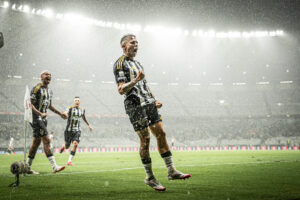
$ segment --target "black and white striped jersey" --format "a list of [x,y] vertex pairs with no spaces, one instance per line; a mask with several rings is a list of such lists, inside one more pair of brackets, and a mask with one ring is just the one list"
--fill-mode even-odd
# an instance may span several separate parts
[[[50,105],[52,100],[53,94],[52,90],[50,88],[46,88],[40,83],[39,82],[31,91],[31,102],[34,107],[38,110],[43,113],[47,113],[47,109],[48,109]],[[42,117],[33,112],[32,114],[33,116],[33,120],[40,119],[41,121]]]
[[[115,77],[116,83],[124,82],[126,83],[131,81],[135,78],[136,78],[138,72],[140,71],[144,71],[143,67],[138,61],[129,59],[129,58],[123,55],[116,61],[114,65],[113,70]],[[152,95],[148,87],[146,79],[142,79],[144,80],[139,81],[132,89],[125,94],[125,100],[128,100],[137,99],[137,100],[141,106],[143,106],[154,102],[155,100]]]
[[68,119],[67,124],[66,131],[81,131],[80,122],[80,118],[85,115],[85,110],[79,107],[80,108],[74,107],[76,106],[72,106],[67,109],[68,115]]

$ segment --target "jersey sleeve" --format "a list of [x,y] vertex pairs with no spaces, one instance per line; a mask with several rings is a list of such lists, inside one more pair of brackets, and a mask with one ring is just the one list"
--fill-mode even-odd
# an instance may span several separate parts
[[124,82],[128,82],[128,80],[126,76],[126,68],[125,68],[123,59],[119,59],[114,65],[113,70],[115,77],[116,84],[117,83]]
[[38,96],[39,92],[38,92],[40,88],[40,87],[39,83],[38,85],[32,88],[30,95],[31,103],[34,104],[37,102],[38,98]]

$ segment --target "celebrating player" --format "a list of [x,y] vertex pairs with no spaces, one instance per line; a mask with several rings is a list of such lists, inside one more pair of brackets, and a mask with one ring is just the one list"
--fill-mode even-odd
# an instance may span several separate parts
[[159,183],[152,172],[152,165],[149,150],[150,139],[149,128],[157,140],[158,150],[162,157],[168,170],[168,180],[183,179],[190,178],[190,174],[184,174],[178,171],[173,164],[172,155],[166,139],[166,134],[163,128],[161,117],[157,109],[163,107],[161,103],[155,99],[146,81],[143,66],[138,61],[134,60],[138,50],[138,42],[135,35],[129,34],[122,37],[120,42],[123,50],[123,55],[115,62],[113,70],[118,87],[118,91],[121,95],[125,95],[124,106],[125,104],[125,109],[134,128],[140,139],[140,155],[146,174],[145,184],[146,184],[158,191],[164,191],[166,188]]
[[[29,155],[27,161],[28,165],[31,167],[33,161],[38,148],[42,140],[43,143],[44,151],[52,167],[54,173],[61,171],[66,167],[63,166],[58,166],[56,163],[55,158],[52,153],[50,147],[50,140],[48,135],[47,126],[47,110],[48,108],[60,116],[64,119],[67,119],[67,115],[57,110],[54,106],[52,102],[53,94],[52,90],[48,86],[51,81],[51,73],[46,70],[41,73],[41,82],[34,87],[31,92],[31,101],[33,113],[33,120],[32,124],[33,132],[33,139],[32,144],[29,151]],[[39,174],[31,169],[30,169],[29,174]]]
[[64,150],[69,148],[71,143],[72,143],[72,149],[70,153],[69,159],[67,163],[67,165],[73,166],[72,165],[72,159],[75,155],[77,147],[80,141],[81,130],[80,125],[80,118],[82,117],[86,124],[88,125],[90,132],[92,132],[93,128],[91,127],[87,121],[85,114],[85,110],[84,109],[80,107],[80,99],[78,96],[74,98],[74,105],[68,108],[69,109],[65,112],[68,114],[68,120],[66,128],[64,135],[65,139],[65,145],[61,146],[60,152],[61,154]]

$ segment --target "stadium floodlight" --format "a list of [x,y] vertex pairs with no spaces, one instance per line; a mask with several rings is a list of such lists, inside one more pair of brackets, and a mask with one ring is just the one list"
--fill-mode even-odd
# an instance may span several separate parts
[[195,30],[192,31],[192,36],[197,36],[197,31]]
[[269,36],[269,32],[267,31],[256,31],[255,33],[255,37],[264,37]]
[[266,85],[270,83],[266,81],[267,82],[256,82],[257,85]]
[[198,36],[202,37],[204,34],[202,30],[198,30],[197,33]]
[[104,84],[114,84],[116,82],[112,81],[100,81]]
[[205,33],[208,33],[206,35],[211,38],[213,38],[217,35],[216,34],[214,30],[211,30]]
[[284,31],[282,30],[276,30],[276,32],[277,36],[281,36],[284,35]]
[[189,83],[189,85],[194,86],[200,86],[202,84],[198,83]]
[[246,85],[246,83],[244,82],[237,82],[235,83],[231,83],[236,86]]
[[2,8],[3,7],[4,8],[8,8],[9,6],[9,2],[8,1],[4,1],[3,4]]
[[293,83],[293,81],[280,81],[281,84],[289,84]]
[[94,20],[94,23],[96,26],[105,27],[106,23],[106,22],[99,20]]
[[130,24],[126,24],[126,28],[127,30],[136,31],[141,31],[141,25],[137,24],[132,25]]
[[41,9],[38,9],[36,12],[37,15],[41,15],[42,11]]
[[114,24],[113,22],[113,27],[117,29],[120,29],[121,25],[119,23],[115,22]]
[[110,28],[114,25],[113,24],[112,22],[106,22],[105,26]]
[[27,13],[30,11],[30,7],[28,5],[24,5],[23,7],[23,11]]
[[54,14],[52,10],[50,9],[45,9],[44,11],[43,9],[42,15],[48,18],[52,18]]
[[216,37],[219,38],[228,38],[228,36],[229,38],[228,33],[224,32],[218,32],[217,34],[216,32]]
[[223,83],[218,82],[216,83],[211,83],[208,85],[215,86],[223,86]]
[[224,101],[226,100],[223,99],[219,100],[220,105],[221,104],[224,104],[226,102]]
[[158,83],[154,82],[149,82],[149,85],[158,85]]
[[184,32],[183,32],[185,36],[188,36],[189,35],[189,31],[188,30],[184,30]]
[[64,14],[58,13],[56,15],[56,19],[63,19],[64,18]]
[[276,31],[270,31],[269,34],[269,36],[273,37],[276,36],[277,36],[277,35]]
[[[31,12],[33,14],[49,18],[55,17],[57,19],[63,19],[76,24],[86,24],[110,28],[115,28],[121,30],[141,31],[142,30],[146,32],[153,33],[159,33],[165,36],[177,36],[181,35],[188,36],[190,35],[194,37],[197,36],[207,38],[251,38],[283,36],[285,31],[278,29],[279,30],[262,31],[258,31],[242,32],[238,31],[216,32],[213,30],[204,31],[200,30],[195,30],[191,31],[187,30],[182,30],[179,28],[174,28],[170,27],[168,28],[164,26],[152,26],[146,25],[143,29],[142,26],[137,24],[133,25],[129,24],[113,23],[109,21],[102,21],[97,19],[93,19],[82,16],[76,15],[66,17],[65,15],[59,13],[55,13],[49,9],[44,10],[38,9],[32,9]],[[20,5],[12,4],[11,9],[15,11],[28,13],[30,10],[28,6],[24,5]],[[9,1],[3,1],[3,3],[0,7],[8,8],[10,4]]]
[[76,14],[72,13],[69,13],[65,14],[63,19],[67,22],[70,22],[68,23],[79,25],[90,24],[94,23],[92,22],[94,21],[81,15]]
[[177,83],[168,83],[168,85],[175,86],[180,85]]
[[19,75],[14,75],[13,78],[20,79],[23,77]]

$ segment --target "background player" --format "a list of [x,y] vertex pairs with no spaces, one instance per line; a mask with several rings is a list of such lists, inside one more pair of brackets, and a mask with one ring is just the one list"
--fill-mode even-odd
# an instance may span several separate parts
[[7,151],[9,156],[14,150],[14,139],[11,135],[10,138],[8,147]]
[[[33,132],[33,139],[31,147],[30,146],[27,162],[29,165],[31,167],[33,161],[38,148],[41,142],[43,142],[44,151],[52,167],[54,173],[58,172],[64,169],[64,166],[58,166],[52,153],[50,147],[50,140],[48,135],[47,126],[47,110],[48,108],[60,116],[64,119],[67,119],[67,115],[57,110],[54,106],[52,102],[53,94],[52,90],[48,86],[51,81],[51,74],[48,70],[41,72],[41,82],[34,87],[31,92],[31,101],[33,113],[33,120],[32,124]],[[38,172],[34,172],[31,168],[29,173],[32,174],[38,174]]]
[[152,165],[149,150],[150,139],[149,128],[157,140],[158,150],[162,157],[168,170],[168,178],[169,180],[190,178],[190,174],[184,174],[175,169],[172,159],[172,155],[166,139],[166,134],[163,128],[161,117],[157,109],[162,107],[162,105],[159,101],[155,100],[154,96],[149,88],[145,79],[144,70],[142,66],[138,61],[134,60],[138,50],[138,42],[136,39],[135,35],[129,34],[122,37],[120,42],[123,50],[123,55],[115,62],[113,70],[118,86],[118,91],[121,95],[125,95],[124,103],[126,112],[129,116],[131,122],[140,139],[140,155],[146,174],[145,183],[156,190],[160,191],[164,191],[165,187],[160,184],[156,179],[152,171]]
[[53,142],[54,138],[54,132],[53,131],[49,134],[50,144],[50,148],[53,153],[54,145],[54,140]]
[[61,154],[64,150],[69,148],[71,143],[72,143],[72,149],[70,153],[69,159],[67,163],[67,165],[73,166],[72,159],[75,155],[77,147],[80,141],[81,129],[80,124],[80,120],[81,116],[82,118],[88,126],[91,133],[93,129],[87,121],[85,114],[85,110],[84,109],[80,107],[80,99],[78,96],[74,98],[74,105],[68,108],[66,112],[68,115],[68,120],[65,132],[64,133],[65,141],[65,145],[61,146],[60,152]]

